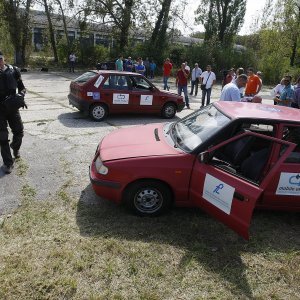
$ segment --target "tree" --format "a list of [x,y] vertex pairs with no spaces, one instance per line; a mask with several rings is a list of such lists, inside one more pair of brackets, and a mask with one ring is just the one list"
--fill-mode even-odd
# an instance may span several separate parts
[[26,63],[26,47],[29,41],[29,14],[32,0],[28,0],[24,1],[24,3],[20,0],[3,0],[2,6],[3,12],[1,14],[6,22],[10,36],[10,39],[14,47],[15,56],[14,59],[14,63],[18,65],[23,67]]
[[85,14],[88,15],[93,14],[103,19],[107,23],[113,24],[113,26],[117,28],[119,34],[118,43],[119,41],[118,49],[119,47],[119,52],[123,52],[125,48],[128,44],[129,38],[129,31],[132,24],[132,19],[133,9],[135,4],[135,0],[90,0],[86,3]]
[[235,34],[236,35],[243,23],[246,10],[246,0],[212,0],[204,1],[202,0],[201,3],[195,13],[197,16],[195,20],[198,24],[200,23],[204,25],[205,31],[205,40],[210,40],[215,35],[221,44],[230,44]]
[[50,42],[52,47],[54,58],[54,62],[58,62],[58,57],[56,43],[55,39],[55,35],[53,26],[51,16],[51,11],[50,13],[51,6],[49,7],[47,0],[43,0],[44,7],[48,22],[48,26],[50,38]]

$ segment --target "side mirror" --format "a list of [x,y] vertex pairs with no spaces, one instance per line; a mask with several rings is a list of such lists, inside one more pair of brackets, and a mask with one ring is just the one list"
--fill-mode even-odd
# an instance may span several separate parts
[[155,87],[154,86],[150,86],[149,89],[152,93],[155,89]]
[[199,161],[202,163],[207,164],[209,161],[210,155],[208,151],[206,151],[201,153],[200,153],[198,157]]

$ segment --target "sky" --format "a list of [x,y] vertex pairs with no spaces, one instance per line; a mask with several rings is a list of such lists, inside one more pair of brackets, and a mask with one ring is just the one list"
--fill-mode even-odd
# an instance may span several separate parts
[[[244,24],[239,33],[239,34],[244,35],[250,33],[250,27],[252,23],[254,16],[258,14],[263,8],[266,2],[266,0],[247,0],[247,2],[245,18]],[[199,1],[191,0],[189,0],[189,4],[187,5],[186,12],[184,16],[188,21],[189,27],[194,29],[190,29],[186,27],[182,28],[178,28],[182,31],[183,35],[188,35],[192,33],[194,30],[194,32],[199,31],[203,31],[203,27],[200,25],[195,25],[194,22],[194,11],[197,9]]]

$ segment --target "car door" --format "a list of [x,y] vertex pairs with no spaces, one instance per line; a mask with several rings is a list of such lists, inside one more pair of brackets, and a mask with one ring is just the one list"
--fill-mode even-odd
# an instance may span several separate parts
[[109,74],[106,80],[102,86],[101,96],[103,101],[107,104],[111,113],[115,113],[128,112],[132,111],[133,104],[130,100],[130,93],[128,84],[128,80],[127,76],[123,75],[115,74]]
[[[285,158],[291,150],[291,144],[286,148],[284,154],[275,165],[270,166],[270,160],[274,147],[278,144],[286,144],[281,140],[250,132],[247,132],[232,138],[213,147],[206,152],[199,155],[199,159],[195,161],[190,184],[190,197],[194,204],[200,207],[205,211],[231,228],[247,240],[250,236],[248,231],[253,211],[259,198],[261,197],[266,187]],[[234,153],[233,158],[242,157],[240,161],[234,161],[221,155],[224,150],[229,147],[233,150],[232,143],[238,143],[242,145],[241,139],[245,139],[253,144],[248,147],[243,147],[240,151],[244,151],[243,156]]]
[[132,100],[133,108],[135,112],[148,113],[154,113],[160,111],[161,107],[159,104],[159,97],[157,96],[156,89],[153,85],[148,82],[144,77],[140,76],[130,76],[132,86],[131,99]]
[[[284,140],[292,143],[296,146],[293,150],[281,165],[270,183],[266,188],[261,206],[267,208],[271,209],[295,211],[300,211],[300,126],[288,124],[282,125],[279,131],[279,136]],[[278,147],[278,151],[274,154],[274,158],[276,161],[281,154],[281,148]]]

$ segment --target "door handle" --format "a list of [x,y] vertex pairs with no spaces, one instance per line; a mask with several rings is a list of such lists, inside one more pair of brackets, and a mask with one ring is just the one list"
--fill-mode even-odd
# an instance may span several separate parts
[[245,197],[241,194],[237,192],[234,192],[234,196],[233,194],[234,198],[235,198],[240,201],[248,201],[247,197],[245,200]]

